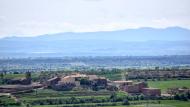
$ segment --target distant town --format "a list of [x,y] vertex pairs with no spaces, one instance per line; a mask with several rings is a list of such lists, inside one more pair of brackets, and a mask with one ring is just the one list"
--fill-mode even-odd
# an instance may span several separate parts
[[[63,107],[67,107],[69,103],[70,104],[77,104],[77,106],[82,106],[87,103],[87,106],[100,106],[123,105],[128,105],[149,104],[161,104],[162,100],[166,101],[172,101],[176,100],[183,101],[188,101],[190,97],[190,89],[189,85],[190,77],[190,69],[169,68],[165,69],[157,67],[153,69],[112,69],[110,70],[106,69],[102,69],[102,71],[57,71],[25,72],[13,72],[1,71],[0,75],[1,79],[0,92],[0,97],[4,98],[12,99],[14,103],[6,103],[1,102],[0,105],[5,106],[13,105],[20,106],[31,106],[54,105],[58,105],[62,104]],[[68,99],[74,100],[68,103]],[[52,96],[50,96],[47,94],[51,92]],[[99,96],[102,99],[99,102]],[[85,98],[83,102],[81,98]],[[28,100],[32,98],[34,100]],[[94,102],[96,104],[90,104]],[[69,105],[72,106],[76,106],[76,105]],[[161,85],[166,85],[164,87]],[[64,98],[68,98],[67,100]],[[138,101],[140,102],[133,102]],[[95,96],[92,95],[95,94]]]

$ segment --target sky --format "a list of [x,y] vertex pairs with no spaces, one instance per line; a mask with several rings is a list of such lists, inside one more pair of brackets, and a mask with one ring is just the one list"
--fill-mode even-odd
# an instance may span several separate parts
[[50,34],[64,32],[87,32],[106,31],[110,31],[127,29],[144,27],[163,28],[174,26],[177,26],[185,28],[190,29],[190,0],[0,0],[0,38],[12,36],[34,36],[46,34]]

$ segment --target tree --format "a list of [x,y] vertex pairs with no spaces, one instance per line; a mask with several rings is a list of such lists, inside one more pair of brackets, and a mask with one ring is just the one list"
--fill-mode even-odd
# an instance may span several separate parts
[[157,67],[156,65],[155,70],[158,71],[159,69],[158,65]]
[[80,84],[83,85],[89,85],[87,86],[91,85],[91,82],[88,80],[84,78],[80,80]]
[[174,97],[175,100],[180,100],[180,98],[179,94],[176,94]]
[[190,92],[187,93],[187,98],[190,99]]
[[117,100],[117,96],[115,92],[111,94],[110,98],[111,102],[115,102]]
[[129,101],[127,100],[129,99],[124,99],[123,104],[124,105],[130,105]]
[[0,73],[0,84],[4,84],[4,74],[2,73]]
[[188,101],[188,99],[186,95],[185,94],[181,94],[180,99],[184,101]]
[[5,76],[7,74],[7,70],[3,69],[2,71],[4,74]]
[[26,104],[26,107],[31,107],[30,104]]
[[77,99],[75,97],[71,97],[70,100],[72,104],[76,104],[77,103]]
[[27,79],[31,79],[31,72],[26,72],[25,77]]
[[144,100],[145,98],[145,97],[142,93],[139,97],[140,100]]
[[92,86],[92,90],[96,91],[100,90],[99,89],[97,84],[93,84]]
[[47,72],[42,72],[44,71],[40,72],[40,77],[39,75],[40,83],[44,83],[48,80],[48,76]]
[[0,73],[0,80],[3,80],[4,78],[4,74],[2,73]]
[[188,96],[184,94],[178,95],[180,94],[176,94],[174,97],[175,100],[179,100],[188,101]]

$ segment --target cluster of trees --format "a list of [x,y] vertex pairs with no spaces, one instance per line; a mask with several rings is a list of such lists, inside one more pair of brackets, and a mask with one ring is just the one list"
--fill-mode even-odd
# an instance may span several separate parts
[[147,98],[143,95],[136,95],[130,96],[132,95],[127,95],[123,94],[123,96],[121,93],[121,95],[117,93],[113,93],[110,97],[111,98],[109,98],[111,102],[122,102],[122,101],[126,103],[126,101],[131,101],[140,100],[144,100]]
[[[82,97],[80,98],[72,97],[64,99],[48,99],[36,100],[31,103],[31,105],[52,105],[67,104],[77,104],[92,103],[105,103],[110,102],[108,103],[113,104],[117,102],[123,102],[123,105],[127,105],[131,104],[129,102],[129,100],[134,100],[137,98],[132,96],[125,95],[121,95],[114,93],[112,94],[108,97],[104,96],[106,97],[92,97],[94,96],[90,97]],[[142,97],[141,99],[143,99]]]
[[2,73],[0,73],[0,84],[4,84],[3,79],[4,81],[4,74]]
[[9,96],[0,96],[0,107],[4,107],[15,106],[19,106],[22,104],[19,102],[17,102]]
[[175,101],[176,100],[188,101],[190,98],[190,92],[186,93],[180,94],[176,94],[174,97]]
[[19,102],[12,103],[4,102],[0,100],[0,107],[7,107],[12,106],[12,107],[16,106],[20,106],[22,104]]
[[49,105],[64,104],[73,104],[88,103],[97,103],[108,102],[108,99],[106,98],[97,98],[93,97],[89,98],[82,98],[70,97],[72,98],[62,99],[51,99],[41,100],[37,100],[32,102],[32,105]]

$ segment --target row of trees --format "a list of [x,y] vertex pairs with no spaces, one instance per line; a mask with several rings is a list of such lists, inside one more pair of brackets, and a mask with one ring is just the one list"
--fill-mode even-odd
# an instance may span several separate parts
[[[122,95],[117,93],[114,93],[112,94],[108,97],[104,96],[106,97],[86,97],[80,98],[72,97],[64,99],[50,99],[40,100],[36,100],[31,103],[31,105],[52,105],[69,104],[78,104],[76,105],[71,105],[71,107],[85,107],[85,104],[96,103],[95,105],[90,105],[90,107],[97,106],[112,106],[117,105],[118,102],[121,102],[118,104],[125,105],[129,105],[134,103],[135,102],[130,103],[130,101],[140,101],[136,103],[142,104],[140,103],[145,103],[146,101],[144,100],[150,100],[153,98],[148,98],[143,95],[130,96],[125,94],[126,95]],[[157,98],[157,100],[161,100],[163,98]],[[156,102],[155,100],[154,103]]]
[[124,102],[121,104],[125,105],[129,105],[129,103],[130,105],[129,100],[137,99],[136,98],[132,98],[132,96],[124,95],[122,95],[122,96],[115,93],[114,93],[109,96],[111,97],[101,97],[103,96],[99,97],[98,96],[96,97],[79,97],[81,98],[72,97],[64,99],[48,99],[36,100],[31,103],[31,105],[52,105],[67,104],[77,104],[92,103],[106,103],[110,102],[108,103],[112,104],[116,102]]
[[175,101],[176,100],[188,101],[190,98],[190,92],[182,94],[176,94],[174,97]]

